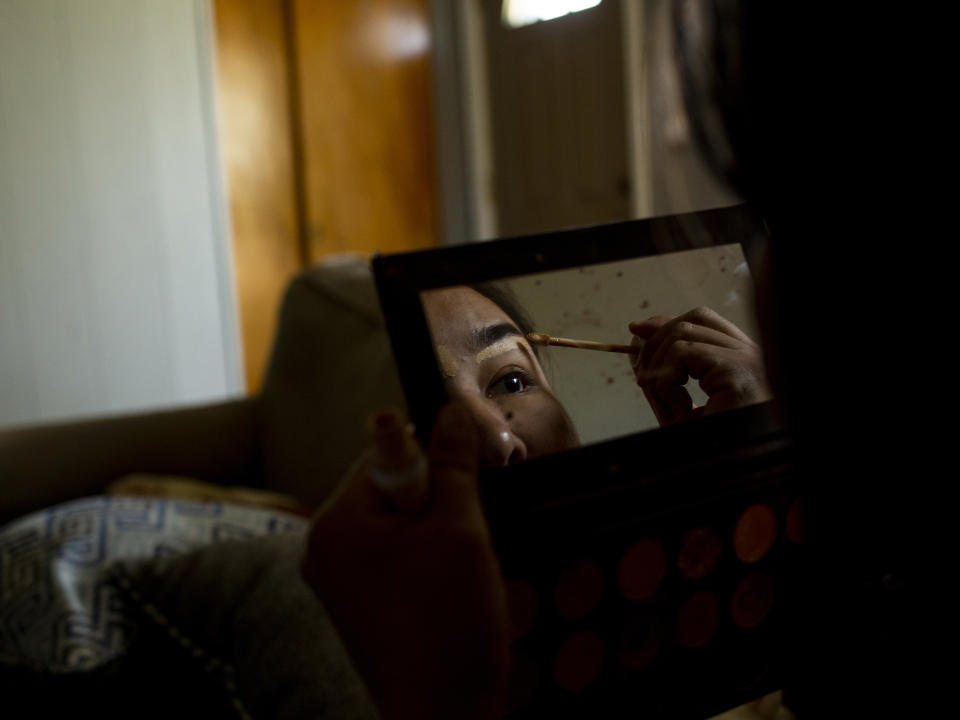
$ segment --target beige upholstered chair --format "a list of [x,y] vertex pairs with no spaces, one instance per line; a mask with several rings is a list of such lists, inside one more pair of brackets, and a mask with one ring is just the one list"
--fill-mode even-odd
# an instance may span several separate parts
[[216,485],[255,487],[289,495],[310,509],[325,499],[366,444],[362,423],[369,413],[387,404],[403,406],[402,396],[368,263],[354,259],[339,259],[314,267],[292,280],[283,301],[271,360],[262,392],[254,397],[202,407],[36,427],[0,432],[0,522],[54,503],[103,492],[111,483],[131,474],[189,478]]

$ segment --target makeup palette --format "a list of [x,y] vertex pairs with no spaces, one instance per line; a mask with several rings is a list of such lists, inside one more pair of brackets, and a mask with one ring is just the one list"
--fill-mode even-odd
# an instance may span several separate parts
[[[551,386],[585,439],[581,446],[480,472],[481,499],[507,585],[512,623],[510,717],[634,717],[706,718],[788,685],[798,579],[804,558],[803,495],[794,473],[792,445],[773,403],[749,406],[655,429],[630,425],[643,406],[627,356],[562,347],[555,352],[577,355],[592,376],[580,381],[561,365]],[[535,311],[538,331],[614,344],[629,342],[628,321],[705,304],[733,314],[749,291],[749,267],[766,237],[763,223],[746,205],[732,208],[374,258],[374,271],[410,415],[423,442],[428,438],[437,409],[447,400],[443,377],[422,301],[428,291],[500,280],[531,292],[522,300]],[[609,317],[615,317],[615,330],[603,337]],[[606,433],[585,432],[591,422]]]
[[[559,478],[549,457],[528,485],[519,498],[508,485],[525,481],[517,477],[484,478],[484,503],[507,582],[513,628],[513,670],[509,703],[510,717],[576,716],[705,718],[783,687],[789,670],[790,618],[795,615],[796,579],[804,554],[801,495],[792,476],[789,442],[773,433],[762,442],[714,449],[712,453],[688,453],[652,473],[635,467],[618,469],[577,490],[567,469]],[[716,425],[745,427],[765,423],[767,408],[757,407],[676,429],[647,451],[651,465],[717,431]],[[553,491],[530,486],[547,484],[546,476],[558,481]]]

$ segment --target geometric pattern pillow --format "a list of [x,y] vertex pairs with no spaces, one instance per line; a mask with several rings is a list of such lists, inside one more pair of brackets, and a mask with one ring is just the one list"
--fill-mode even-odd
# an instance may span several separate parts
[[0,664],[57,673],[88,671],[118,658],[132,642],[137,627],[117,587],[108,581],[110,570],[115,563],[179,555],[210,544],[292,533],[302,535],[308,523],[305,519],[285,512],[214,502],[184,502],[158,498],[98,496],[65,503],[22,517],[0,528]]
[[319,601],[300,576],[299,567],[304,541],[303,533],[288,534],[212,545],[184,554],[116,567],[117,583],[143,614],[141,627],[150,622],[162,628],[184,648],[186,657],[218,677],[241,717],[292,719],[306,718],[334,718],[338,720],[374,720],[379,715],[365,687],[353,667],[334,628]]

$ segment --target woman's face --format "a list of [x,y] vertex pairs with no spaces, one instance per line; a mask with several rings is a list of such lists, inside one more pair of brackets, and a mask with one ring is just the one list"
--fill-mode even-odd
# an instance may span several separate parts
[[481,434],[481,464],[488,466],[501,466],[573,447],[579,444],[575,429],[565,410],[553,394],[540,365],[522,332],[500,307],[479,293],[463,286],[424,293],[423,303],[450,399],[462,402],[475,418]]

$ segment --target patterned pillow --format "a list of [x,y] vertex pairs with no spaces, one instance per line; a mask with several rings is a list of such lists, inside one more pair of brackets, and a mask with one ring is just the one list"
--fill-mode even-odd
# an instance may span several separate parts
[[308,521],[289,513],[217,502],[195,503],[155,498],[97,497],[58,505],[0,527],[0,692],[8,705],[24,702],[45,717],[96,707],[98,717],[168,717],[184,713],[208,717],[305,717],[370,718],[377,714],[323,610],[299,576],[299,554]]
[[212,543],[304,531],[308,521],[285,512],[216,502],[184,502],[158,498],[98,496],[61,504],[20,518],[0,528],[0,663],[60,672],[87,671],[113,660],[128,647],[133,628],[114,587],[105,581],[105,574],[117,561],[152,558],[180,554]]
[[194,661],[220,677],[241,717],[376,719],[377,712],[320,603],[300,578],[299,565],[303,534],[297,534],[226,543],[204,548],[184,556],[162,558],[144,563],[119,565],[113,577],[131,604],[140,610],[143,622],[151,622],[165,630]]

